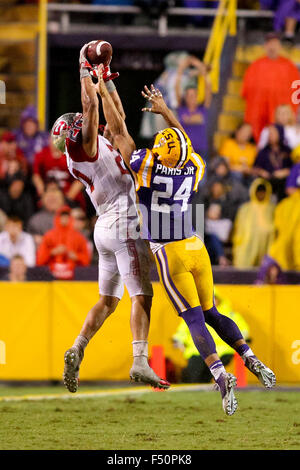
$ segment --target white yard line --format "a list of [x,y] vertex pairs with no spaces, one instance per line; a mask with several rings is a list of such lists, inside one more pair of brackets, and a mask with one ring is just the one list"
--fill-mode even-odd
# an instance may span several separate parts
[[[152,393],[155,391],[150,387],[131,387],[124,389],[114,389],[82,392],[77,393],[73,394],[69,393],[53,394],[40,394],[13,396],[0,396],[0,402],[8,402],[31,401],[53,400],[58,399],[94,398],[114,396],[138,395],[148,393]],[[214,387],[211,385],[199,385],[173,385],[167,392],[199,391],[211,391]]]

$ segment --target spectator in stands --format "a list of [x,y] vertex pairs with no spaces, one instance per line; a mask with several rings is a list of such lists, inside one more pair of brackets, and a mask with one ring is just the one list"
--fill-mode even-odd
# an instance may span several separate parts
[[45,188],[45,183],[50,180],[56,181],[61,189],[70,205],[74,202],[85,208],[85,200],[82,193],[83,185],[79,180],[75,180],[71,175],[68,169],[65,155],[62,153],[54,146],[51,138],[49,138],[49,144],[34,156],[33,173],[33,181],[38,195],[42,198]]
[[227,193],[225,184],[223,183],[221,179],[217,178],[215,178],[213,182],[211,184],[209,188],[209,192],[205,198],[205,203],[207,208],[209,205],[215,203],[215,204],[219,204],[221,207],[222,211],[226,211],[228,206],[228,193]]
[[21,255],[24,259],[26,266],[31,267],[35,266],[36,262],[35,250],[35,246],[33,238],[30,234],[24,232],[23,227],[22,220],[15,216],[10,216],[7,220],[4,231],[0,233],[0,254],[7,258],[9,260],[16,255]]
[[253,163],[254,163],[256,156],[256,146],[251,142],[252,134],[252,126],[246,123],[242,123],[237,129],[233,137],[226,139],[220,149],[219,155],[227,159],[231,171],[240,179],[245,182],[247,182],[251,179]]
[[260,5],[261,9],[266,10],[275,10],[278,4],[278,1],[280,0],[260,0]]
[[275,237],[269,249],[268,253],[264,258],[258,276],[258,283],[270,282],[270,271],[273,283],[280,282],[282,271],[294,270],[295,271],[300,271],[300,186],[300,180],[297,180],[297,189],[292,194],[281,201],[277,206],[275,210],[275,217],[274,221],[275,233]]
[[[296,122],[296,118],[291,106],[289,105],[281,105],[276,108],[275,113],[275,120],[274,124],[281,125],[284,129],[284,143],[292,149],[296,148],[300,143],[300,125]],[[267,145],[269,134],[269,127],[267,126],[261,132],[258,144],[258,149],[262,149]]]
[[7,177],[12,177],[15,173],[22,172],[24,176],[27,174],[27,163],[23,153],[17,145],[16,138],[12,132],[7,131],[2,134],[0,142],[0,176],[1,184],[3,184],[3,180]]
[[0,190],[0,208],[8,215],[15,215],[19,217],[22,221],[25,227],[27,227],[28,219],[33,215],[34,211],[34,206],[31,194],[25,187],[25,181],[23,176],[17,174],[12,178],[10,180],[9,185],[7,190]]
[[[229,187],[228,189],[222,180],[223,179],[215,178],[208,187],[209,189],[208,193],[204,197],[205,208],[214,208],[209,212],[211,225],[213,226],[212,217],[216,217],[216,211],[214,206],[218,206],[218,219],[222,222],[217,222],[221,226],[226,219],[225,225],[229,231],[229,225],[228,218],[231,223],[240,204],[232,197]],[[215,232],[210,231],[209,228],[207,232],[205,226],[205,242],[212,264],[225,266],[229,264],[229,262],[224,251],[224,244]],[[209,221],[206,217],[206,225],[209,225]]]
[[27,266],[26,266],[24,258],[20,255],[15,255],[10,259],[9,271],[7,275],[7,280],[11,281],[12,282],[25,282],[27,279]]
[[[183,356],[187,361],[187,365],[182,371],[181,381],[187,383],[209,383],[213,379],[209,369],[206,365],[195,346],[188,328],[185,322],[182,320],[172,339],[173,339],[173,346],[183,351]],[[221,314],[232,319],[238,326],[247,342],[250,342],[249,331],[249,326],[243,317],[237,312],[233,310],[230,300],[222,296],[218,289],[215,289],[214,296],[216,306]],[[215,341],[217,352],[224,366],[226,366],[230,364],[234,356],[235,351],[222,340],[217,334],[214,329],[207,325],[207,327]]]
[[300,163],[296,163],[292,168],[290,174],[287,179],[286,184],[286,195],[290,195],[297,191],[297,189],[300,185]]
[[295,34],[297,25],[300,20],[300,0],[278,0],[278,4],[274,20],[274,29],[277,31],[284,31],[283,40],[285,44],[290,45],[294,45],[295,39]]
[[[168,54],[164,59],[164,70],[154,83],[154,86],[160,90],[169,108],[175,110],[178,106],[175,89],[176,91],[175,85],[177,73],[177,69],[180,61],[187,57],[188,53],[184,51],[175,51]],[[152,140],[153,135],[161,129],[167,127],[167,123],[165,121],[160,115],[152,113],[144,113],[142,119],[140,134],[142,138],[146,139],[151,138]],[[181,85],[183,89],[191,80],[190,71],[186,69],[182,79]],[[195,81],[195,87],[197,84],[196,79]]]
[[229,261],[225,254],[223,243],[221,241],[215,234],[208,234],[204,233],[204,240],[207,251],[208,252],[211,264],[214,266],[218,265],[224,267],[229,265]]
[[205,235],[209,253],[213,264],[217,264],[223,266],[229,265],[229,262],[224,254],[224,245],[228,242],[230,235],[232,226],[232,222],[230,219],[222,217],[222,208],[220,204],[213,203],[209,205],[206,211],[205,222]]
[[232,239],[233,247],[233,264],[236,268],[243,269],[251,268],[260,265],[270,246],[274,232],[274,216],[275,204],[271,201],[272,191],[272,187],[269,182],[258,177],[252,184],[250,188],[250,201],[243,204],[239,209],[235,220]]
[[37,256],[37,265],[47,265],[55,278],[60,279],[72,279],[74,275],[74,270],[76,266],[87,266],[90,261],[90,255],[87,242],[83,235],[73,228],[73,220],[70,213],[71,209],[67,206],[63,206],[57,213],[54,223],[54,228],[45,234],[38,249]]
[[57,185],[53,185],[52,183],[48,183],[45,188],[41,201],[42,205],[41,209],[30,218],[28,222],[28,231],[33,235],[35,242],[37,246],[40,244],[42,237],[45,233],[52,229],[54,225],[54,217],[58,210],[62,208],[65,203],[65,200],[62,192]]
[[265,49],[266,55],[252,63],[248,68],[245,74],[243,83],[242,94],[246,101],[245,121],[252,125],[254,138],[258,142],[260,134],[263,128],[274,122],[274,114],[276,109],[279,105],[286,104],[291,105],[295,114],[297,114],[298,104],[292,103],[292,83],[296,80],[300,80],[300,74],[296,66],[287,58],[280,56],[281,43],[278,34],[274,33],[270,33],[266,36],[265,43]]
[[254,164],[254,174],[270,181],[272,185],[274,193],[279,201],[285,196],[285,188],[286,180],[290,173],[290,170],[293,165],[290,155],[290,148],[284,144],[284,131],[281,125],[271,125],[269,128],[269,138],[268,143],[265,148],[261,150],[258,154]]
[[34,161],[34,157],[37,152],[41,151],[44,147],[48,145],[49,139],[49,134],[45,132],[39,130],[39,124],[37,116],[36,108],[33,106],[28,106],[21,115],[20,126],[16,131],[16,138],[18,146],[21,148],[29,165],[32,166]]
[[81,207],[77,207],[79,208],[73,208],[71,211],[71,215],[73,219],[73,225],[74,229],[81,233],[85,238],[87,240],[90,253],[93,254],[94,246],[93,241],[92,243],[93,237],[93,232],[90,227],[90,222],[86,215],[86,214]]
[[[200,187],[200,194],[204,202],[208,204],[219,198],[211,197],[212,189],[214,194],[217,189],[220,194],[224,192],[225,203],[222,206],[223,215],[233,221],[235,217],[238,207],[248,199],[248,190],[239,180],[235,178],[230,170],[228,163],[223,157],[214,157],[208,165],[208,173],[206,182],[202,190]],[[222,188],[219,186],[214,186],[214,182],[221,184]]]
[[300,161],[300,145],[299,145],[293,149],[291,153],[291,157],[293,162],[295,163],[299,163]]
[[[183,0],[183,6],[186,8],[191,8],[189,9],[198,8],[218,8],[219,4],[219,1],[208,0]],[[211,24],[212,20],[209,16],[197,15],[191,15],[193,16],[188,16],[187,21],[188,21],[188,25],[193,26],[202,25],[204,22],[206,27]]]
[[89,221],[85,213],[82,209],[83,208],[77,207],[79,208],[73,208],[71,211],[71,215],[73,219],[73,225],[74,229],[80,232],[86,239],[90,239],[91,231],[89,225]]
[[[208,148],[207,128],[208,112],[211,102],[212,96],[211,87],[206,67],[200,60],[192,56],[188,56],[188,57],[180,61],[178,66],[175,86],[176,92],[176,96],[178,105],[177,110],[178,118],[181,124],[190,138],[194,149],[198,153],[205,159],[207,158]],[[182,81],[182,77],[186,69],[190,69],[191,67],[198,80],[188,84],[183,91],[181,85]],[[205,76],[205,93],[204,102],[200,104],[198,102],[198,89],[197,85],[199,76]]]

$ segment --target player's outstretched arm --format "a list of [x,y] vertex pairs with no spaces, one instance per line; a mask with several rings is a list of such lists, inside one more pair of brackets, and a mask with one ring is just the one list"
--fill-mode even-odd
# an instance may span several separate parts
[[114,103],[116,108],[124,121],[125,121],[126,117],[125,112],[123,107],[122,102],[118,93],[116,89],[113,90],[109,92],[112,99]]
[[98,79],[97,90],[101,98],[103,109],[104,116],[107,124],[109,126],[110,132],[113,138],[118,134],[121,134],[126,126],[123,118],[121,114],[117,108],[111,95],[108,90],[103,77],[104,68],[101,63],[98,68]]
[[151,108],[146,107],[141,110],[144,112],[151,112],[157,114],[161,114],[167,123],[171,127],[175,127],[185,132],[183,127],[179,122],[174,113],[170,110],[166,104],[160,91],[153,86],[155,85],[151,84],[150,91],[146,85],[144,87],[144,91],[141,92],[144,97],[152,104]]
[[96,91],[90,75],[90,71],[91,67],[85,56],[85,52],[88,46],[88,43],[81,49],[79,61],[80,69],[81,91],[81,97],[83,112],[82,137],[83,139],[82,145],[85,152],[91,158],[95,157],[97,150],[97,143],[99,123],[99,111],[98,109],[99,103]]
[[113,139],[114,146],[118,148],[126,164],[129,166],[131,154],[135,149],[135,144],[132,138],[128,132],[125,122],[115,104],[111,95],[108,91],[103,78],[103,67],[104,66],[100,65],[98,71],[98,91],[101,97],[103,108],[104,115]]

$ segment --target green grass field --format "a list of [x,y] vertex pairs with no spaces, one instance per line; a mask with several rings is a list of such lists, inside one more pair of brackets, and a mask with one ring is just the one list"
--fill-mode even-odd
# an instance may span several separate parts
[[[300,450],[300,408],[299,393],[294,391],[238,391],[239,410],[230,418],[223,413],[219,392],[209,391],[152,392],[137,394],[76,398],[68,399],[56,398],[49,400],[25,401],[1,401],[1,396],[19,396],[31,394],[67,393],[62,387],[44,388],[8,388],[0,387],[0,450],[57,449],[70,450],[139,450],[143,449],[156,450]],[[81,387],[80,391],[96,390]]]

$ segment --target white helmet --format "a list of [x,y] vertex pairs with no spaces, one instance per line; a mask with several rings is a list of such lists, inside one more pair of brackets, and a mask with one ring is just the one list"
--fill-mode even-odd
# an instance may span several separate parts
[[65,152],[65,143],[69,129],[78,113],[66,113],[59,117],[55,122],[52,128],[51,132],[51,136],[54,146],[63,153]]

